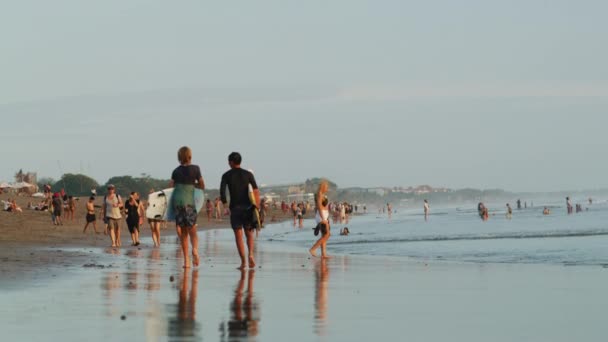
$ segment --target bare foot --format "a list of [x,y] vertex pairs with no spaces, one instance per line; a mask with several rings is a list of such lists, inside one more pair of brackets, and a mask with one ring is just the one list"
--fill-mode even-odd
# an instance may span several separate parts
[[198,254],[193,253],[193,265],[196,267],[198,267],[200,263],[200,259]]
[[250,255],[249,260],[249,268],[255,268],[256,264],[252,255],[251,257]]
[[316,251],[311,248],[309,251],[310,255],[314,257],[317,257],[316,252]]
[[242,271],[246,269],[247,268],[245,264],[241,264],[237,269],[237,270],[241,270]]
[[113,245],[110,247],[115,248],[117,247],[116,244],[111,244]]

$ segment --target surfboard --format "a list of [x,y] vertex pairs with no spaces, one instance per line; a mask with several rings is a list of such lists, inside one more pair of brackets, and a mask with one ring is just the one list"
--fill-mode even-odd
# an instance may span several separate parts
[[262,227],[260,221],[260,213],[258,207],[257,209],[257,204],[255,198],[252,186],[250,184],[249,187],[249,197],[251,204],[255,207],[254,212],[254,217],[257,221],[257,233]]
[[[175,214],[173,210],[172,202],[173,188],[169,188],[158,192],[151,193],[148,198],[148,207],[146,211],[146,217],[149,219],[153,219],[167,221],[175,221]],[[194,199],[196,211],[199,213],[203,206],[204,206],[205,198],[203,190],[196,188],[194,194]]]

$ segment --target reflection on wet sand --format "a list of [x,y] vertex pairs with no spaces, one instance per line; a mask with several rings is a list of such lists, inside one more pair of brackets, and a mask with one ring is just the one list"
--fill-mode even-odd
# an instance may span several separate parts
[[149,292],[155,292],[160,290],[161,286],[161,277],[160,256],[160,249],[155,248],[150,251],[150,255],[148,261],[146,290]]
[[[202,339],[199,335],[201,329],[200,324],[196,322],[196,305],[198,285],[198,270],[193,270],[191,274],[191,284],[189,280],[190,271],[186,270],[183,274],[181,281],[181,285],[179,293],[179,299],[178,304],[174,306],[170,312],[175,312],[175,317],[169,320],[168,334],[171,339],[178,340],[186,340],[190,339],[194,340],[198,340]],[[190,289],[187,288],[190,283]]]
[[[236,287],[233,302],[230,307],[231,317],[229,321],[225,322],[220,325],[220,337],[222,341],[231,341],[235,339],[249,338],[258,336],[259,332],[260,312],[259,307],[254,298],[254,290],[255,270],[242,270],[240,279]],[[244,300],[243,293],[247,277],[247,292]]]
[[327,320],[328,298],[329,271],[326,259],[322,259],[316,264],[315,275],[315,324],[314,328],[315,332],[318,336],[327,336]]

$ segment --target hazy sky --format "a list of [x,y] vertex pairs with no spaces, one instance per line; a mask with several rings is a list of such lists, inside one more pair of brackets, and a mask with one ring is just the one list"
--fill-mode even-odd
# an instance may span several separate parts
[[210,187],[218,187],[228,153],[236,149],[244,154],[244,166],[255,170],[260,183],[283,183],[326,175],[341,186],[383,186],[429,184],[437,186],[491,188],[526,191],[608,187],[607,139],[608,117],[608,26],[606,1],[490,1],[486,0],[432,1],[223,1],[36,1],[4,2],[0,7],[0,128],[0,180],[9,180],[19,167],[57,178],[63,172],[85,172],[103,183],[112,175],[147,173],[167,179],[176,164],[176,151],[182,144],[190,145]]

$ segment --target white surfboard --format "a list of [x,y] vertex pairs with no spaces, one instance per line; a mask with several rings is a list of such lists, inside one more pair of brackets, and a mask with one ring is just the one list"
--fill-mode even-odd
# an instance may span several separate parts
[[[173,188],[169,188],[161,191],[155,192],[149,195],[148,200],[148,207],[146,211],[146,217],[149,219],[153,219],[167,221],[172,221],[175,219],[171,205],[173,192]],[[194,195],[194,199],[196,211],[200,213],[200,211],[204,205],[205,199],[204,192],[199,189],[195,189]]]

